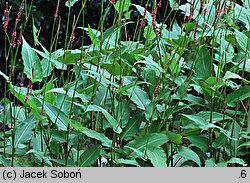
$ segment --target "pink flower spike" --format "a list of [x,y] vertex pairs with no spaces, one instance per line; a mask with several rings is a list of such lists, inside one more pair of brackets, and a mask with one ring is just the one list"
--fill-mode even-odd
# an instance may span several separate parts
[[19,45],[21,45],[22,39],[22,27],[20,30],[19,37],[17,43]]
[[140,22],[140,26],[139,30],[140,30],[144,27],[146,23],[145,24],[146,20],[147,8],[147,4],[146,4],[144,9],[144,13],[142,21]]
[[58,13],[59,9],[60,0],[58,0],[55,12],[54,17],[57,18],[58,17]]
[[156,87],[154,96],[157,97],[159,95],[160,91],[160,82],[162,74],[161,72],[158,78],[157,85]]
[[11,6],[9,9],[8,2],[6,2],[6,9],[4,11],[4,22],[3,23],[4,31],[7,32],[7,29],[9,21],[9,17]]
[[31,81],[29,80],[27,88],[27,92],[25,96],[25,104],[27,102],[30,91],[31,87]]
[[72,26],[71,40],[72,44],[75,40],[75,35],[74,31],[75,27],[75,14],[74,16]]
[[156,6],[153,10],[152,15],[152,26],[154,31],[157,36],[159,33],[156,29],[156,17],[157,9]]
[[158,8],[161,8],[162,4],[162,0],[160,0],[158,4],[157,3]]
[[111,0],[110,2],[110,6],[114,6],[112,5],[116,3],[116,0]]
[[24,0],[22,0],[22,2],[19,8],[18,17],[17,15],[17,20],[20,21],[21,16],[24,9]]
[[17,34],[16,30],[17,28],[18,20],[16,20],[14,28],[12,34],[12,47],[15,48],[16,46],[16,42],[15,42]]

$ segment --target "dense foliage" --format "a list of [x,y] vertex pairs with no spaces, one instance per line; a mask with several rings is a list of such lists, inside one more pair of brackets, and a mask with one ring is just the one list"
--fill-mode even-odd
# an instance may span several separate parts
[[[53,18],[48,26],[51,33],[49,38],[40,40],[40,33],[44,29],[35,23],[39,17],[33,9],[33,1],[27,2],[23,0],[17,2],[16,12],[12,8],[11,2],[6,4],[3,19],[4,46],[5,70],[0,72],[0,76],[5,80],[0,112],[0,154],[0,166],[103,166],[103,159],[107,160],[105,166],[169,167],[194,166],[204,167],[227,166],[249,166],[250,126],[250,59],[249,55],[250,5],[249,0],[239,4],[231,0],[189,0],[183,3],[173,0],[141,1],[136,3],[129,0],[99,1],[100,20],[97,24],[85,23],[88,0],[69,0],[58,3],[53,10]],[[14,12],[14,21],[10,22],[8,18]],[[60,16],[62,9],[67,9],[67,14]]]

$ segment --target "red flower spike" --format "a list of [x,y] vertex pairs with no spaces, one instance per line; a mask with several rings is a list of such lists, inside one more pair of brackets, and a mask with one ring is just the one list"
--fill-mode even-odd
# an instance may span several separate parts
[[201,14],[204,8],[204,5],[203,0],[200,0],[200,8],[199,13]]
[[230,0],[230,2],[228,8],[228,14],[230,12],[232,5],[232,0]]
[[152,15],[152,26],[154,31],[157,36],[159,33],[156,29],[156,17],[157,9],[156,6],[153,10]]
[[207,10],[208,9],[204,9],[204,16],[206,16]]
[[191,20],[194,14],[194,11],[193,2],[189,2],[191,3],[190,6],[190,13],[188,19],[189,20]]
[[196,23],[194,30],[194,42],[196,40],[196,36],[198,27],[198,23]]
[[157,85],[156,87],[154,96],[157,97],[159,95],[160,91],[160,81],[162,74],[161,72],[158,78]]

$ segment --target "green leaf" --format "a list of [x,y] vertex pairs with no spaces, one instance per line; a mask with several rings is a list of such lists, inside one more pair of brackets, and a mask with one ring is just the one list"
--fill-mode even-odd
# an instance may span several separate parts
[[215,158],[209,158],[211,159],[207,159],[205,162],[205,167],[226,167],[227,165],[225,161],[223,160],[219,161],[217,165],[215,162]]
[[138,137],[134,140],[128,143],[127,145],[131,147],[137,148],[139,150],[143,152],[147,149],[145,148],[151,148],[158,147],[166,143],[170,140],[167,136],[167,135],[159,133],[152,133],[148,135],[143,135]]
[[226,71],[226,72],[223,78],[224,80],[233,79],[242,79],[242,77],[240,75],[233,73],[229,71]]
[[227,95],[226,99],[227,103],[227,105],[231,107],[235,107],[237,102],[241,100],[243,100],[249,97],[250,97],[250,86],[246,86],[241,88],[237,90],[236,90],[233,92]]
[[128,11],[129,8],[131,4],[131,0],[125,0],[127,1],[122,0],[118,0],[115,4],[114,6],[116,11],[120,13],[125,12],[123,11]]
[[18,146],[24,143],[28,143],[31,139],[33,135],[33,131],[36,125],[37,119],[34,115],[32,115],[24,121],[23,124],[16,129],[15,138],[15,143],[14,143],[16,148],[18,148]]
[[167,161],[165,150],[164,152],[163,148],[159,147],[156,147],[152,149],[149,149],[145,152],[147,152],[147,155],[149,159],[155,168],[156,167],[164,167],[168,166],[166,164],[166,159]]
[[213,123],[225,120],[232,120],[232,118],[228,116],[217,112],[212,112],[211,114],[211,111],[202,111],[198,113],[197,116],[201,117],[207,121],[208,122],[210,122],[210,118],[212,114],[212,121]]
[[44,107],[45,113],[46,113],[48,117],[51,121],[53,123],[61,130],[66,131],[68,130],[67,125],[67,121],[65,120],[66,116],[64,113],[54,106],[46,102],[44,102]]
[[171,142],[175,143],[176,144],[182,144],[182,136],[181,135],[170,131],[166,131],[167,136],[170,138]]
[[189,148],[184,146],[180,146],[178,149],[178,153],[177,154],[188,160],[192,160],[193,161],[199,166],[201,166],[201,162],[199,157],[194,151]]
[[230,164],[228,163],[233,163],[234,164],[235,163],[243,166],[247,166],[248,165],[244,162],[245,161],[240,158],[237,158],[233,157],[228,161],[226,163]]
[[244,33],[243,33],[237,30],[235,30],[236,39],[240,47],[243,51],[247,51],[246,48],[247,50],[248,38]]
[[98,37],[100,34],[100,32],[96,30],[91,28],[89,24],[88,26],[88,30],[89,36],[93,44],[97,46],[100,46],[100,39]]
[[47,77],[51,75],[52,72],[54,67],[50,61],[46,59],[42,59],[41,62],[42,69],[43,73],[42,72],[43,76],[43,77]]
[[65,2],[65,6],[70,7],[71,7],[79,0],[68,0]]
[[90,101],[88,100],[86,95],[82,94],[80,94],[76,91],[72,89],[70,89],[66,92],[67,91],[63,88],[53,88],[45,93],[48,93],[46,94],[53,93],[58,93],[66,95],[66,93],[68,97],[69,96],[71,98],[78,98],[82,99],[82,102],[86,102]]
[[92,165],[99,157],[100,152],[102,148],[100,145],[95,145],[90,148],[84,151],[80,158],[80,166],[83,167],[87,167]]
[[9,81],[9,77],[2,72],[0,70],[0,76],[3,76],[6,81]]
[[109,139],[103,134],[97,132],[93,130],[91,130],[87,128],[82,126],[79,122],[65,118],[65,119],[73,128],[89,137],[89,138],[93,138],[97,140],[101,141],[103,146],[110,147],[112,146],[112,141]]
[[55,94],[53,93],[47,93],[47,91],[51,90],[53,87],[53,76],[50,81],[44,85],[44,94],[45,92],[44,97],[44,101],[45,101],[53,105],[54,105],[55,101]]
[[86,110],[86,112],[92,111],[101,112],[102,112],[105,117],[111,125],[113,128],[114,132],[118,133],[119,135],[122,131],[122,130],[118,123],[108,112],[108,111],[99,106],[95,105],[89,105]]
[[210,77],[210,73],[212,69],[211,62],[212,62],[212,58],[210,53],[208,49],[204,46],[200,48],[195,60],[195,64],[194,68],[195,72],[195,77],[199,80],[205,80]]
[[3,156],[4,155],[0,155],[0,165],[3,165],[5,167],[10,167],[11,163],[11,161]]
[[38,38],[36,34],[37,30],[34,23],[34,18],[32,15],[32,22],[33,36],[35,46],[39,45],[39,43]]
[[42,75],[42,67],[38,56],[34,50],[30,46],[22,36],[22,56],[24,67],[24,72],[27,76],[32,82],[33,83],[42,81],[43,76]]
[[[61,70],[65,70],[67,69],[67,65],[58,61],[57,58],[58,57],[54,55],[57,53],[54,53],[50,54],[44,47],[44,52],[34,49],[32,49],[45,59],[45,63],[46,61],[52,63],[56,68]],[[48,70],[43,72],[44,76],[45,77],[49,76],[51,72],[50,70],[54,68],[49,64],[47,64],[43,63],[43,67],[48,68]]]
[[207,128],[208,122],[206,120],[199,116],[195,115],[180,114],[185,117],[189,120],[191,120],[185,123],[187,123],[187,126],[191,125],[190,122],[190,121],[192,122],[196,125],[195,126],[203,130],[206,130]]
[[[145,16],[144,15],[145,8],[139,5],[133,4],[132,5],[136,7],[136,8],[139,12],[141,15],[141,16]],[[148,23],[148,24],[152,25],[152,17],[151,13],[146,10],[146,19]]]
[[143,35],[145,39],[149,40],[153,40],[156,36],[156,35],[153,29],[152,25],[149,25],[144,28],[144,32]]
[[30,93],[28,97],[28,99],[25,104],[25,97],[27,93],[27,88],[23,87],[19,87],[15,86],[10,83],[9,84],[9,88],[12,94],[19,100],[24,104],[29,106],[33,108],[34,109],[38,109],[41,105],[40,101],[35,97],[34,98],[33,93]]
[[50,166],[52,167],[52,165],[50,157],[44,155],[44,152],[35,150],[33,149],[29,150],[25,155],[32,154],[34,154],[34,155],[40,162],[44,161],[46,163]]
[[131,150],[136,153],[137,156],[143,160],[146,161],[145,157],[143,156],[145,156],[143,152],[135,148],[128,146],[124,146],[124,148],[127,148]]
[[141,110],[145,110],[147,105],[150,103],[149,97],[148,97],[147,93],[138,87],[133,87],[135,88],[131,88],[127,90],[128,95],[134,104],[136,104],[138,108],[143,109]]
[[141,167],[140,166],[136,160],[134,158],[130,159],[126,159],[120,158],[122,159],[116,159],[114,160],[115,164],[120,165],[118,164],[124,165],[124,164],[128,165],[132,165],[137,167]]
[[246,147],[247,149],[250,148],[250,141],[246,142],[245,142],[238,146],[238,148],[243,147],[247,146]]
[[139,130],[139,128],[144,118],[143,115],[144,117],[143,113],[138,113],[140,114],[135,115],[133,118],[129,119],[127,126],[123,129],[123,131],[121,135],[123,140],[124,138],[125,140],[134,136]]
[[209,149],[209,142],[208,138],[201,136],[187,136],[186,139],[187,139],[191,142],[190,147],[194,146],[197,147],[203,151],[204,153],[208,151]]

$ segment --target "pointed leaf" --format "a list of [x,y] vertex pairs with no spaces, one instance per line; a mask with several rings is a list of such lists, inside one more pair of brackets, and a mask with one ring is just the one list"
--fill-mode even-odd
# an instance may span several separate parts
[[32,83],[38,82],[42,81],[43,76],[42,75],[42,67],[38,56],[34,50],[30,46],[22,36],[22,56],[24,67],[24,72],[27,76],[30,80],[31,78]]
[[105,136],[104,134],[96,132],[97,131],[92,130],[82,126],[80,123],[73,120],[70,120],[66,118],[64,119],[75,129],[80,132],[84,134],[90,138],[93,138],[97,140],[101,141],[103,146],[110,147],[112,146],[112,141]]
[[165,151],[160,147],[156,147],[152,149],[149,149],[145,152],[147,152],[147,155],[154,167],[164,167],[168,166],[166,164],[166,160],[167,160]]
[[55,123],[57,127],[61,130],[65,131],[69,130],[67,128],[67,124],[66,119],[65,121],[66,115],[64,113],[54,106],[46,102],[44,104],[44,109],[46,113],[48,116],[48,118],[53,122],[51,123]]
[[226,99],[227,103],[228,106],[233,107],[235,106],[238,101],[243,100],[249,97],[250,97],[250,86],[246,86],[241,88],[237,90],[236,90],[233,92],[227,95]]
[[85,152],[81,155],[80,160],[80,166],[85,167],[91,166],[99,157],[100,152],[102,148],[101,147],[100,145],[95,145],[90,148],[84,151]]
[[194,161],[197,165],[201,166],[201,162],[199,157],[194,151],[189,148],[184,146],[180,146],[178,149],[178,153],[177,154],[185,158],[185,159]]
[[96,105],[89,105],[86,110],[86,112],[93,111],[95,111],[102,112],[104,116],[105,116],[107,120],[111,125],[113,128],[114,132],[118,133],[119,135],[122,131],[122,130],[118,123],[108,112],[109,111],[107,111],[101,107]]
[[21,126],[16,129],[15,138],[15,147],[17,147],[18,149],[19,144],[26,143],[28,143],[31,139],[33,135],[33,131],[36,125],[37,119],[34,115],[32,115],[24,121],[22,126]]

